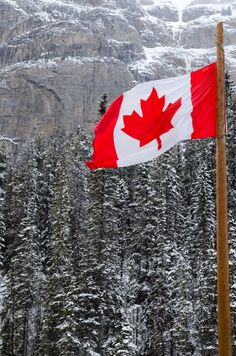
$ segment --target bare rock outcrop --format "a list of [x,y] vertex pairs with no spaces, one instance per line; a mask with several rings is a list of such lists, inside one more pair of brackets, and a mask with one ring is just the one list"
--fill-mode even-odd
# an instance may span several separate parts
[[40,132],[50,135],[58,125],[63,125],[67,133],[73,132],[80,121],[88,128],[92,128],[97,120],[98,100],[104,92],[108,94],[109,101],[128,89],[137,82],[182,74],[214,60],[215,52],[215,25],[221,18],[225,22],[225,41],[228,67],[234,76],[236,72],[235,60],[236,56],[236,0],[208,1],[196,0],[183,10],[182,16],[171,0],[76,0],[0,0],[0,137],[24,139]]

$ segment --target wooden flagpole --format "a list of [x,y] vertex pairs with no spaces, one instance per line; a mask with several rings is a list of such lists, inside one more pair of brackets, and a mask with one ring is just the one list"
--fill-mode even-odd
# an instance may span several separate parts
[[216,204],[217,226],[217,283],[218,305],[218,356],[232,356],[231,325],[230,302],[229,273],[228,240],[228,228],[227,205],[227,183],[226,160],[225,127],[225,93],[224,62],[223,39],[223,24],[221,21],[217,26],[217,142],[216,165]]

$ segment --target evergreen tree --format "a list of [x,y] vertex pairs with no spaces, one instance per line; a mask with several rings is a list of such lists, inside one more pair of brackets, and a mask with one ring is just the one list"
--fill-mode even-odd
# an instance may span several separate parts
[[65,156],[62,155],[61,159],[58,163],[56,174],[55,192],[52,203],[51,216],[51,224],[52,228],[49,240],[48,253],[49,254],[48,261],[47,281],[44,296],[44,304],[45,312],[43,324],[43,329],[41,339],[41,352],[48,355],[68,355],[77,355],[80,347],[80,343],[77,331],[77,291],[75,274],[71,259],[70,222],[70,211],[71,209],[69,201],[67,182],[67,171]]
[[153,238],[150,245],[149,268],[150,291],[145,304],[145,310],[147,321],[147,332],[145,348],[153,355],[159,355],[172,354],[174,351],[174,333],[175,327],[174,322],[176,315],[174,296],[178,293],[176,286],[177,282],[179,261],[181,255],[178,247],[182,238],[183,214],[183,209],[182,188],[180,183],[179,172],[177,171],[178,163],[178,151],[176,148],[167,153],[155,162],[155,169],[153,169],[150,184],[152,190],[150,196],[154,202],[152,204],[155,209],[155,214],[150,214],[153,221],[150,231]]
[[0,265],[2,268],[3,262],[3,256],[4,242],[4,238],[6,229],[4,213],[4,201],[5,193],[4,195],[5,190],[6,178],[6,156],[3,150],[4,149],[0,149]]
[[90,174],[88,181],[89,200],[87,202],[85,224],[84,232],[81,236],[80,242],[79,267],[80,272],[78,276],[79,286],[79,332],[82,342],[82,349],[85,353],[85,355],[89,355],[93,352],[97,352],[102,349],[103,320],[103,305],[104,301],[102,295],[103,270],[105,261],[102,254],[105,244],[105,236],[103,214],[104,175],[101,169]]
[[127,259],[126,263],[128,267],[126,272],[128,280],[128,297],[129,317],[131,321],[132,335],[132,340],[139,350],[145,342],[143,335],[145,335],[145,323],[142,306],[146,299],[148,294],[149,283],[148,279],[149,263],[149,258],[151,253],[150,239],[154,238],[149,234],[147,230],[150,229],[150,223],[152,219],[151,212],[151,207],[148,202],[149,190],[149,173],[151,169],[151,164],[147,163],[139,166],[131,167],[126,170],[128,190],[129,192],[129,207],[127,214],[129,218],[127,222],[128,226],[127,233]]
[[118,333],[116,341],[112,348],[110,352],[110,355],[125,356],[132,356],[137,355],[137,348],[134,344],[132,338],[132,329],[129,322],[128,321],[126,316],[123,320],[121,317],[121,330],[120,328]]
[[[10,213],[11,218],[13,218],[11,227],[17,228],[14,230],[6,231],[6,237],[10,236],[14,238],[10,246],[8,241],[8,251],[7,258],[9,259],[6,271],[6,294],[4,298],[2,338],[3,338],[2,353],[29,355],[32,353],[35,334],[35,330],[40,322],[40,313],[41,267],[39,245],[40,237],[38,227],[38,203],[37,179],[38,171],[34,143],[30,143],[26,149],[24,159],[19,164],[17,172],[13,180],[13,197],[16,204],[14,214]],[[8,221],[7,229],[10,222]]]
[[72,137],[68,146],[67,163],[69,167],[68,181],[67,183],[71,209],[70,213],[71,217],[71,240],[73,249],[72,253],[73,263],[76,273],[79,273],[78,268],[80,249],[80,240],[84,233],[86,216],[86,208],[89,197],[88,188],[88,179],[89,171],[85,164],[86,160],[88,159],[91,143],[89,142],[89,138],[82,125],[78,125],[76,134]]
[[[105,243],[102,250],[103,261],[103,277],[101,286],[102,292],[102,297],[104,301],[102,306],[103,310],[103,323],[105,327],[103,333],[102,340],[102,353],[109,355],[113,355],[115,346],[118,354],[125,350],[130,352],[130,355],[134,354],[135,348],[131,341],[132,335],[129,325],[126,296],[123,290],[124,285],[123,281],[126,276],[121,274],[121,269],[123,265],[124,244],[126,244],[126,218],[127,195],[128,193],[126,185],[121,173],[116,170],[108,170],[105,175],[103,198],[103,218],[105,237]],[[117,336],[120,342],[117,345]]]
[[104,93],[101,98],[99,102],[99,107],[98,111],[99,119],[104,115],[107,109],[108,105],[108,101],[107,94]]
[[236,286],[236,278],[235,280],[236,272],[235,268],[236,248],[235,238],[236,224],[235,216],[236,212],[235,206],[236,192],[236,181],[235,177],[236,171],[236,164],[235,160],[236,148],[236,137],[235,139],[236,131],[235,117],[236,111],[236,97],[234,88],[234,84],[231,80],[229,75],[227,72],[226,77],[226,103],[227,125],[227,134],[226,138],[227,142],[227,152],[228,174],[228,190],[229,232],[229,242],[230,264],[230,274],[231,296],[231,304],[232,326],[233,348],[233,354],[236,353]]
[[186,223],[186,238],[189,257],[189,262],[191,267],[192,283],[190,287],[191,293],[191,301],[195,316],[194,324],[192,326],[192,337],[195,342],[195,347],[198,352],[209,355],[215,355],[216,351],[216,271],[215,216],[215,144],[209,140],[194,142],[186,152],[186,158],[191,160],[189,167],[191,170],[191,181],[189,181],[188,211]]
[[54,195],[55,185],[55,173],[60,156],[64,148],[65,142],[65,133],[63,127],[57,127],[56,131],[54,135],[48,138],[43,137],[39,136],[35,138],[35,142],[37,153],[37,158],[39,170],[39,183],[38,181],[39,189],[39,227],[41,238],[41,258],[43,265],[43,272],[46,273],[46,268],[48,260],[48,251],[47,251],[49,242],[48,239],[51,233],[52,228],[51,224],[50,213],[52,206],[52,200]]

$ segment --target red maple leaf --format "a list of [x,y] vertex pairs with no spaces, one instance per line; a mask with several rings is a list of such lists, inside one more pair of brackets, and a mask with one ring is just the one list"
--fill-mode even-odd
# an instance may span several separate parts
[[143,116],[142,117],[135,111],[130,115],[124,115],[123,118],[125,127],[121,130],[128,135],[140,141],[140,147],[141,147],[156,139],[158,144],[158,150],[160,150],[162,146],[160,136],[170,130],[174,127],[171,122],[173,117],[181,105],[181,98],[174,103],[170,103],[164,111],[163,110],[165,103],[165,95],[159,98],[156,90],[154,86],[150,95],[147,100],[140,99],[142,112]]

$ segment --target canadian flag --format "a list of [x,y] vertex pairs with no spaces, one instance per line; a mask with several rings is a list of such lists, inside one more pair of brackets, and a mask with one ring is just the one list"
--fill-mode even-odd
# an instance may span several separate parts
[[178,143],[183,140],[212,137],[216,137],[216,62],[205,67],[183,76],[141,83],[117,98],[110,106],[95,129],[94,150],[91,161],[85,162],[90,169],[103,168],[111,168],[128,166],[148,161],[160,155]]

